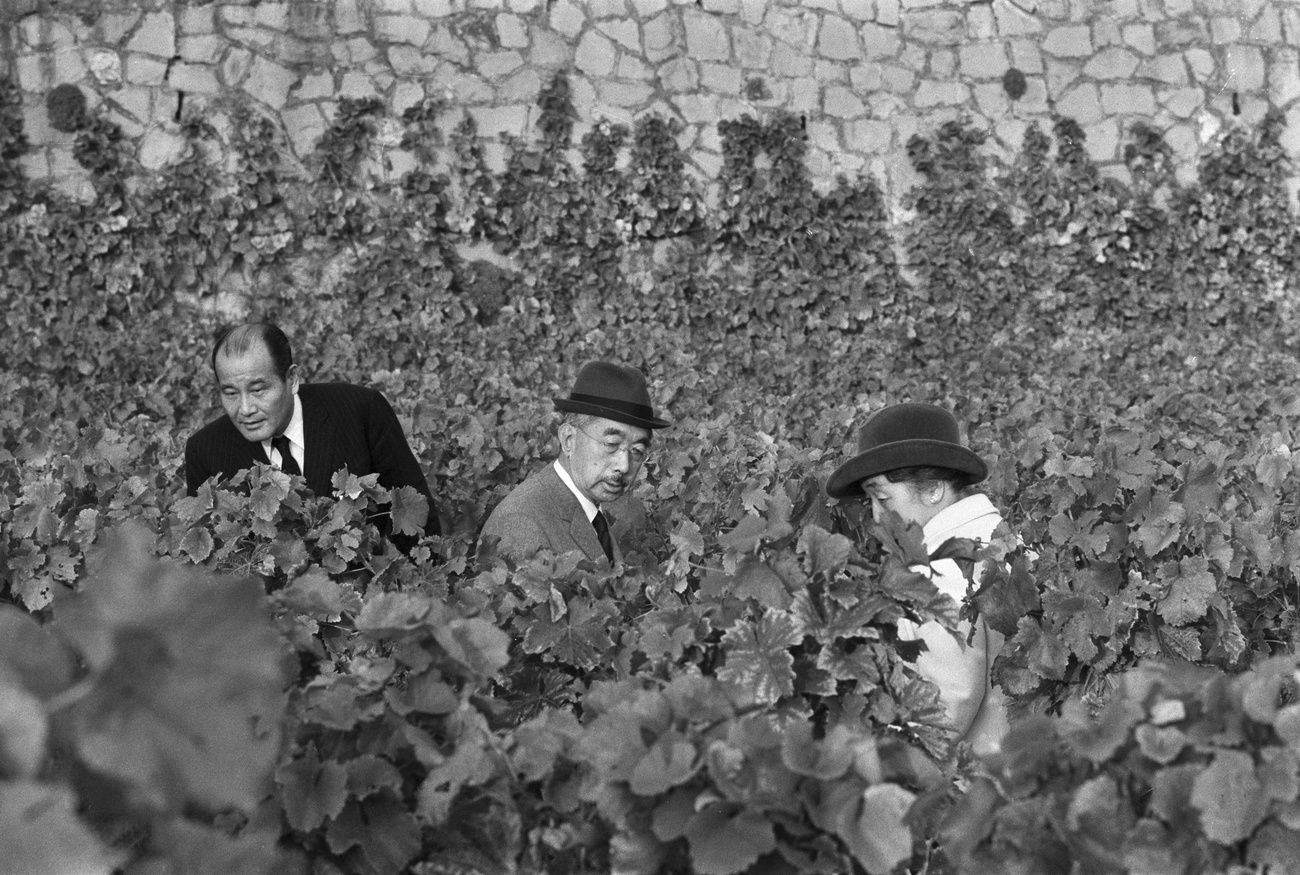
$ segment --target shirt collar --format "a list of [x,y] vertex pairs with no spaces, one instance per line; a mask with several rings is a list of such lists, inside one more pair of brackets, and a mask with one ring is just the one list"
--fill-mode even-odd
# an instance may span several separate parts
[[941,511],[923,526],[923,540],[927,548],[933,550],[952,537],[956,531],[968,525],[976,519],[991,514],[1000,518],[1000,513],[984,493],[976,493],[960,500]]
[[599,509],[597,505],[579,491],[573,481],[569,473],[558,459],[553,464],[557,474],[564,483],[579,501],[589,522],[593,521]]
[[[294,395],[293,410],[290,421],[283,432],[284,436],[288,438],[293,448],[297,450],[305,456],[305,442],[302,403],[296,391]],[[269,459],[272,446],[270,439],[261,442],[264,449]]]

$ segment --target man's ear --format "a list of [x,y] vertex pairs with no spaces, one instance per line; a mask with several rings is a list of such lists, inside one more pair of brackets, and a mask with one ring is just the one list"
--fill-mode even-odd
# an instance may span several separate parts
[[290,366],[286,374],[286,381],[291,392],[296,394],[300,385],[300,371],[296,363]]
[[575,439],[575,430],[574,426],[567,422],[560,425],[558,431],[558,435],[562,457],[567,457],[571,455]]

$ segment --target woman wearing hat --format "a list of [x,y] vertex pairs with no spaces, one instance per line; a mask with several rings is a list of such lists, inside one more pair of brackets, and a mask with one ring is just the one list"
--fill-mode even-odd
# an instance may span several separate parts
[[[953,537],[988,542],[1003,519],[986,495],[970,488],[988,475],[984,461],[961,443],[957,421],[947,410],[930,404],[906,403],[883,408],[870,416],[859,431],[859,452],[833,472],[826,491],[833,498],[870,500],[874,519],[883,522],[891,514],[921,528],[926,549],[932,554]],[[959,643],[949,631],[933,620],[920,625],[903,619],[899,623],[900,639],[924,641],[927,646],[916,662],[919,673],[937,686],[956,740],[969,742],[977,753],[995,752],[1007,727],[1005,698],[990,682],[991,664],[1002,644],[1002,637],[979,620],[970,645]],[[953,558],[932,561],[927,571],[938,588],[959,603],[966,597],[968,581]],[[971,624],[965,620],[958,626],[964,643],[970,635]]]

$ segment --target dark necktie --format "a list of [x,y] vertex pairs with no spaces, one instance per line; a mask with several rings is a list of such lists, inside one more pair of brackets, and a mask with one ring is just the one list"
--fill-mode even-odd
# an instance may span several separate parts
[[272,438],[271,442],[274,449],[279,453],[281,458],[280,469],[284,473],[292,475],[301,475],[301,469],[291,453],[289,440],[284,434]]
[[601,511],[597,510],[596,514],[592,522],[597,534],[599,541],[604,552],[612,565],[615,562],[613,544],[607,520]]

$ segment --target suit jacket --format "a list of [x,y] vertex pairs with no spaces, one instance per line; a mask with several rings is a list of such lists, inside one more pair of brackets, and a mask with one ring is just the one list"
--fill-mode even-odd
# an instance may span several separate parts
[[[298,394],[302,404],[305,451],[303,475],[310,490],[319,495],[331,495],[333,473],[346,466],[350,473],[360,476],[378,472],[380,485],[390,490],[411,485],[428,499],[430,511],[425,530],[430,534],[439,534],[438,516],[427,481],[406,440],[395,413],[386,398],[377,390],[343,383],[301,384]],[[196,495],[199,486],[213,475],[223,480],[256,464],[270,464],[260,442],[247,441],[225,414],[196,431],[186,442],[185,467],[188,495]]]
[[[578,550],[595,563],[609,565],[593,526],[587,518],[577,498],[555,471],[553,463],[548,463],[512,490],[492,512],[483,526],[480,538],[497,537],[499,554],[518,561],[528,558],[542,548],[561,553]],[[616,537],[614,543],[615,559],[621,559],[621,552]]]

